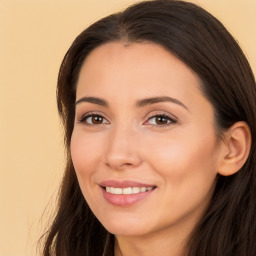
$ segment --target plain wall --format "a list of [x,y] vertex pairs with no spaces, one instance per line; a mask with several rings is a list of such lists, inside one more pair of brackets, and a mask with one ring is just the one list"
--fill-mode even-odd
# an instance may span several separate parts
[[[55,91],[58,69],[65,53],[76,36],[87,26],[101,17],[124,8],[129,4],[135,2],[130,0],[85,0],[81,1],[73,0],[30,0],[0,0],[0,158],[0,256],[37,256],[35,244],[47,222],[48,216],[54,208],[56,195],[63,171],[64,163],[64,154],[60,124],[57,113],[55,98]],[[256,0],[196,0],[192,2],[200,4],[223,22],[240,44],[247,56],[255,73],[256,69],[256,35],[255,31],[256,19]],[[47,209],[44,216],[42,218],[43,210]]]

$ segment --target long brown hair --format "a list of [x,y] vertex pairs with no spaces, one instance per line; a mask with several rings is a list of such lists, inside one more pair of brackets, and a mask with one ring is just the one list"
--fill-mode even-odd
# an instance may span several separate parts
[[66,54],[60,68],[57,89],[57,100],[59,113],[65,129],[65,142],[67,154],[67,164],[59,196],[59,202],[57,207],[56,216],[46,235],[43,256],[89,256],[114,255],[114,237],[101,224],[94,216],[81,193],[70,155],[70,142],[73,129],[75,105],[76,84],[80,69],[87,55],[95,48],[108,42],[118,41],[135,42],[149,41],[163,46],[197,73],[201,80],[201,90],[214,107],[216,128],[216,132],[220,137],[222,132],[238,121],[245,121],[250,127],[252,138],[252,144],[250,154],[245,164],[240,171],[229,177],[219,176],[214,194],[208,208],[194,230],[187,244],[188,256],[256,256],[256,250],[256,134],[256,88],[254,76],[246,58],[236,41],[219,21],[206,11],[194,4],[182,1],[164,0],[142,2],[134,5],[119,13],[111,15],[96,22],[80,34],[75,40]]

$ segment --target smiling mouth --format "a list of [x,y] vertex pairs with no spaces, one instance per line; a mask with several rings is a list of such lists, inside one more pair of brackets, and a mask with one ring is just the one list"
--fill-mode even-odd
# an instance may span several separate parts
[[138,194],[153,190],[153,189],[157,188],[155,186],[149,187],[128,187],[122,188],[112,187],[106,186],[108,187],[102,187],[106,190],[105,191],[111,194],[120,195],[125,195]]

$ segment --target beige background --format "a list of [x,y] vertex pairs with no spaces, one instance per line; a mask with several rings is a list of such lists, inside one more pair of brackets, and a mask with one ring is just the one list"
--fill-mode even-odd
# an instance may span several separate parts
[[[104,16],[127,6],[133,0],[86,0],[82,1],[72,0],[43,0],[39,1],[7,0],[0,0],[0,256],[37,256],[35,244],[41,233],[49,214],[54,207],[56,194],[63,170],[63,160],[62,135],[56,109],[55,98],[55,91],[56,79],[60,63],[66,51],[76,35],[92,22]],[[199,3],[222,21],[240,43],[249,59],[255,74],[256,68],[256,35],[255,31],[256,19],[256,0],[195,0],[194,3]],[[42,218],[43,211],[47,206],[46,217]]]

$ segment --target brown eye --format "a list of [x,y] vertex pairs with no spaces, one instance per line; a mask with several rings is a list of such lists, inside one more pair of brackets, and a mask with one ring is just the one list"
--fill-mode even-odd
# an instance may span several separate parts
[[103,123],[104,118],[100,116],[92,116],[91,118],[91,122],[94,124],[99,124]]
[[162,116],[159,116],[155,118],[155,120],[156,124],[163,125],[163,124],[167,124],[169,120],[167,118]]
[[166,115],[157,115],[150,117],[147,123],[151,125],[159,126],[163,126],[176,123],[177,121],[170,117]]
[[83,117],[83,118],[79,121],[88,125],[98,125],[108,123],[108,122],[103,116],[94,114],[92,115],[88,115]]

